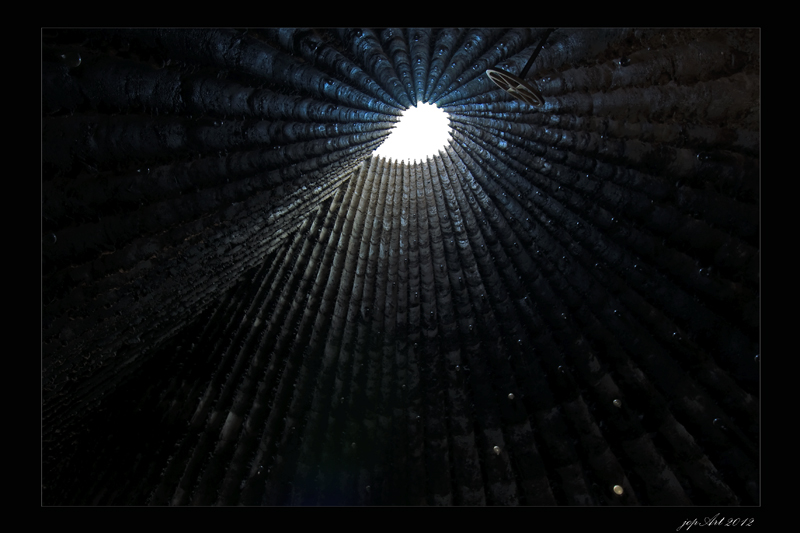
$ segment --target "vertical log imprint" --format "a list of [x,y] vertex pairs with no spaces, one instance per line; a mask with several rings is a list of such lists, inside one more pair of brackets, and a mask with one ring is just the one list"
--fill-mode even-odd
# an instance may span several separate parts
[[[42,502],[46,505],[359,505],[530,505],[754,506],[760,503],[760,35],[758,29],[556,29],[527,73],[545,97],[540,109],[512,99],[485,75],[489,67],[519,73],[547,29],[356,28],[342,29],[42,30]],[[448,112],[453,136],[441,150],[413,163],[373,156],[406,109],[420,101]]]

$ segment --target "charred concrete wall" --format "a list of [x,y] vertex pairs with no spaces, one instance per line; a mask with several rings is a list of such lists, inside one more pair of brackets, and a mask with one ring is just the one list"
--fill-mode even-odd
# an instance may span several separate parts
[[[491,65],[518,73],[544,30],[419,29],[277,30],[139,30],[45,31],[43,35],[43,501],[47,504],[325,504],[730,505],[758,503],[759,181],[759,33],[754,30],[555,30],[529,74],[546,98],[541,110],[513,100],[482,73]],[[437,156],[412,166],[370,157],[404,109],[422,99],[450,112],[453,139]]]

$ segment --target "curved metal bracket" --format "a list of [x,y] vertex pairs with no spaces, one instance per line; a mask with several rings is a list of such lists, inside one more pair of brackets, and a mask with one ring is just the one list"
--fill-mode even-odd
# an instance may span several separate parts
[[514,97],[526,103],[535,107],[543,107],[545,101],[534,81],[527,82],[523,79],[530,69],[541,51],[543,46],[547,39],[554,29],[548,29],[542,37],[535,50],[520,73],[519,77],[498,68],[489,68],[486,72],[491,81]]
[[486,72],[491,81],[504,90],[516,98],[530,105],[541,108],[544,104],[544,99],[540,92],[533,82],[528,82],[514,75],[500,69],[490,68]]

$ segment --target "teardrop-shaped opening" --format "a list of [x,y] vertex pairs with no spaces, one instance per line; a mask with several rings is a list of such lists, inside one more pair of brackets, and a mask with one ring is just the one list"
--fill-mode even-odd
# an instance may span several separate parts
[[399,121],[385,142],[373,154],[397,161],[424,161],[427,157],[431,157],[446,145],[450,137],[449,117],[447,113],[433,104],[418,102],[416,106],[408,109],[402,113]]

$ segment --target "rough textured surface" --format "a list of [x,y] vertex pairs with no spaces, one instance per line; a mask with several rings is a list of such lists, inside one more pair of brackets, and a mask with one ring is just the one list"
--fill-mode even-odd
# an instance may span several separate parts
[[[753,505],[759,503],[759,264],[760,34],[757,30],[555,30],[528,75],[546,98],[541,110],[513,100],[482,73],[491,66],[519,73],[543,29],[386,29],[331,30],[47,30],[43,31],[42,332],[43,502],[47,505]],[[453,132],[450,144],[424,163],[402,164],[371,157],[405,108],[420,99],[448,111]]]

